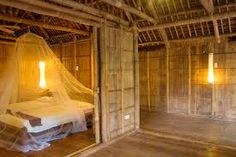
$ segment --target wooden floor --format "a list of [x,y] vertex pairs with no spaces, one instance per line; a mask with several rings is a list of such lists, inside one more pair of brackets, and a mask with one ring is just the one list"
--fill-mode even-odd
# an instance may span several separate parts
[[141,133],[135,133],[135,134],[127,137],[109,146],[94,153],[94,154],[90,155],[90,157],[235,157],[236,155],[236,150],[227,149],[213,146],[209,145],[208,146],[204,145],[200,145],[195,143],[186,142],[173,140],[173,139],[162,138],[155,136],[145,134]]
[[153,112],[141,111],[141,128],[151,131],[164,134],[168,134],[193,139],[210,142],[212,143],[225,145],[229,145],[235,147],[236,147],[236,122],[230,121],[223,121],[200,117],[194,117],[181,115],[162,113],[164,112]]
[[86,147],[91,145],[95,143],[95,139],[91,128],[88,131],[80,133],[77,133],[69,136],[64,139],[62,139],[50,142],[51,144],[51,146],[41,151],[24,153],[8,151],[0,148],[0,157],[62,157],[78,150]]

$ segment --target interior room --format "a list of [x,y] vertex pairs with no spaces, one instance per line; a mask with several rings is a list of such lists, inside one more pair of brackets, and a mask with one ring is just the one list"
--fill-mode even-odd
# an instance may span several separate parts
[[182,157],[232,157],[236,156],[236,88],[235,65],[236,53],[236,0],[230,0],[0,0],[0,157],[7,157],[86,157]]

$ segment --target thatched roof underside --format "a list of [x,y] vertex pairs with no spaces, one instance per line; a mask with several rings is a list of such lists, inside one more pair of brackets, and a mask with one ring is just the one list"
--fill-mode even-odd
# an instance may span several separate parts
[[139,47],[153,46],[163,44],[167,45],[171,42],[204,38],[215,39],[218,43],[222,37],[230,37],[235,35],[236,31],[236,4],[235,0],[0,0],[0,40],[14,41],[16,37],[25,32],[30,31],[44,37],[50,44],[70,41],[74,39],[79,39],[88,38],[90,33],[90,26],[94,26],[98,27],[104,24],[117,26],[124,25],[129,27],[138,28],[139,32]]

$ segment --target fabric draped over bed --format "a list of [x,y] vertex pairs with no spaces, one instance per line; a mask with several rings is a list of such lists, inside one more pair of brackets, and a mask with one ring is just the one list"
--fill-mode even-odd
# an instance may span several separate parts
[[[50,145],[48,141],[67,136],[69,133],[74,132],[82,131],[86,130],[86,124],[84,112],[78,106],[73,99],[84,101],[86,101],[93,96],[93,92],[78,81],[73,76],[63,65],[44,40],[43,38],[31,33],[26,33],[17,39],[14,50],[13,52],[9,52],[6,63],[4,66],[4,72],[0,73],[0,146],[8,149],[17,150],[25,152],[32,150],[40,150]],[[35,132],[30,132],[28,125],[33,128],[42,126],[51,119],[55,118],[56,113],[70,117],[63,122],[56,124],[47,130],[60,127],[61,131],[50,132],[50,136],[35,136]],[[44,74],[45,80],[45,87],[40,86],[41,77],[40,68],[40,62],[43,62],[45,67]],[[11,106],[21,106],[21,105],[26,107],[17,109]],[[26,142],[22,141],[24,135]],[[39,111],[45,113],[43,116]],[[38,104],[41,108],[36,108]],[[15,126],[11,124],[20,124]]]

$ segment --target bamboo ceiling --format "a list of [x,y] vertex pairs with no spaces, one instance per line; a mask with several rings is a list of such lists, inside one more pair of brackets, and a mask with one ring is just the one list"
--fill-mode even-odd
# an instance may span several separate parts
[[53,43],[71,41],[74,37],[79,38],[85,38],[89,36],[90,25],[98,27],[105,23],[108,25],[124,25],[130,27],[137,26],[139,33],[139,46],[142,47],[164,44],[168,46],[169,42],[173,42],[193,39],[206,38],[215,38],[216,42],[220,42],[220,36],[234,36],[236,32],[236,4],[235,0],[0,0],[0,39],[5,40],[13,40],[22,33],[29,31],[36,33],[45,38],[48,42]]

